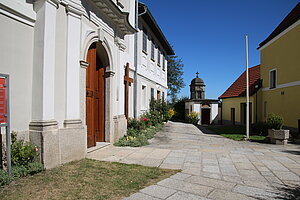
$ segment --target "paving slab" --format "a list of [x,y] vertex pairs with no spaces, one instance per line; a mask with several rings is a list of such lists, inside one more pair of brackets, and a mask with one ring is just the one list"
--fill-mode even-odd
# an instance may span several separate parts
[[279,189],[293,187],[300,184],[300,150],[299,145],[290,144],[284,145],[279,145],[255,143],[246,141],[234,141],[218,135],[210,134],[204,131],[205,127],[198,128],[190,124],[175,122],[168,122],[162,130],[154,138],[149,141],[150,145],[143,147],[117,147],[110,145],[87,154],[88,158],[104,161],[119,162],[130,164],[136,164],[171,169],[179,169],[183,170],[175,175],[126,198],[130,200],[139,199],[151,200],[162,199],[174,200],[181,199],[249,199],[253,198],[272,199],[284,194],[284,190]]
[[176,190],[165,187],[157,185],[153,185],[148,187],[147,187],[139,191],[142,193],[155,197],[163,199],[165,199],[169,197],[176,192],[178,191]]
[[179,191],[177,192],[173,195],[166,199],[169,200],[210,200],[207,198],[203,197],[189,193],[186,193],[184,192]]

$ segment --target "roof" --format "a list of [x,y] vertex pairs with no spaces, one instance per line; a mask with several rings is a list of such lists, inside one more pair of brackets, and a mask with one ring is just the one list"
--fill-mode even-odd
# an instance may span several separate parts
[[191,84],[204,84],[204,83],[203,79],[202,79],[198,77],[194,78],[191,82]]
[[139,13],[143,15],[140,15],[140,16],[148,25],[149,26],[159,42],[160,42],[165,51],[166,51],[167,55],[175,55],[175,54],[171,46],[165,37],[163,33],[152,15],[148,7],[142,3],[139,3]]
[[293,24],[300,19],[300,1],[294,8],[284,19],[275,29],[264,41],[260,43],[258,49],[262,47],[267,43],[270,41],[285,30]]
[[[237,97],[246,96],[246,71],[244,71],[242,75],[240,75],[238,79],[218,98],[220,99],[229,98],[233,97]],[[259,65],[249,68],[249,90],[250,88],[249,94],[252,95],[261,87],[260,70],[260,65]],[[258,87],[254,87],[257,85],[258,85]]]

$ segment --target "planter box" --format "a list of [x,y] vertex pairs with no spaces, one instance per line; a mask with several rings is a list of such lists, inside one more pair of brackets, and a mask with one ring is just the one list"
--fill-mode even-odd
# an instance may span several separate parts
[[268,137],[270,138],[271,142],[271,143],[278,144],[287,144],[287,140],[289,139],[289,130],[282,130],[284,129],[278,130],[272,129],[268,129]]

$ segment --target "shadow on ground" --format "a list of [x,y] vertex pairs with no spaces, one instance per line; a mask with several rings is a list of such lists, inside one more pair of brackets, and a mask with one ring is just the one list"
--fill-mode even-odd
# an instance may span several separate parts
[[296,186],[298,187],[292,187],[276,188],[280,191],[278,191],[278,196],[274,198],[276,199],[289,200],[300,200],[300,186]]
[[293,150],[284,150],[281,152],[288,153],[296,155],[300,155],[300,149],[299,151]]

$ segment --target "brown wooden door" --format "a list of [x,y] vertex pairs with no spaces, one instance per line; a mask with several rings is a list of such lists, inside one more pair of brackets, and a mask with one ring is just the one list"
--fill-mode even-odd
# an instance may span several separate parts
[[86,80],[86,113],[87,135],[87,139],[88,147],[96,146],[96,142],[101,142],[105,141],[104,132],[105,123],[104,116],[105,112],[104,101],[104,93],[105,85],[104,76],[105,68],[101,64],[100,60],[97,57],[96,50],[96,46],[94,43],[89,49],[87,57],[87,61],[89,65],[87,69]]
[[205,124],[209,125],[210,123],[210,109],[202,109],[201,120],[201,124]]

